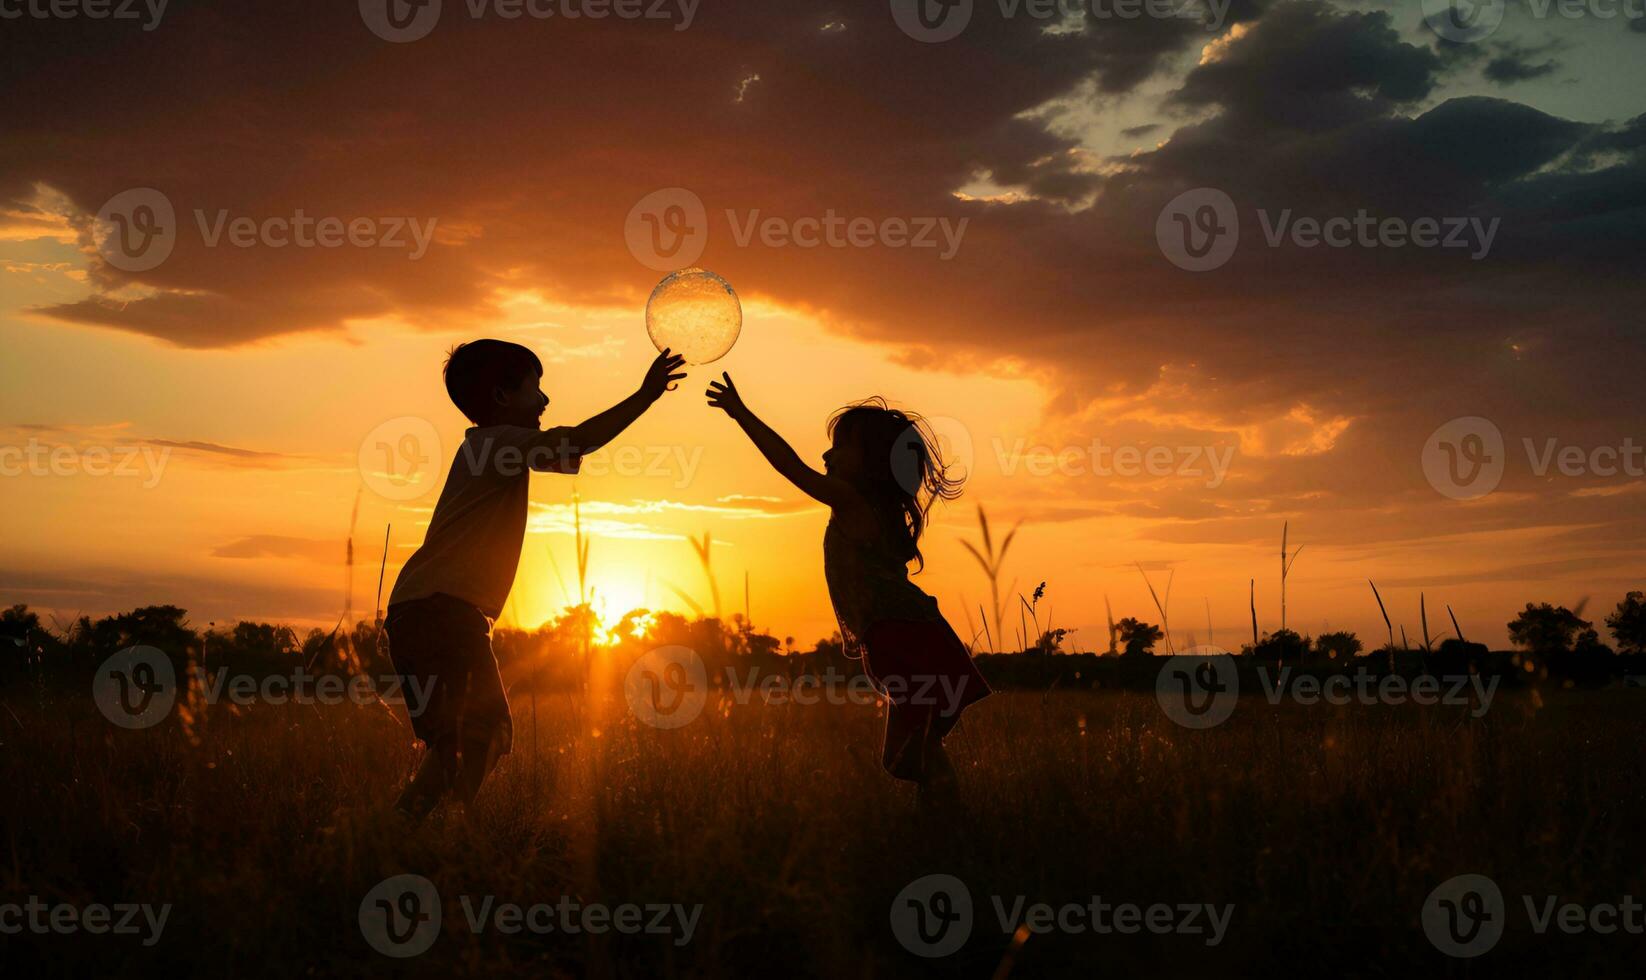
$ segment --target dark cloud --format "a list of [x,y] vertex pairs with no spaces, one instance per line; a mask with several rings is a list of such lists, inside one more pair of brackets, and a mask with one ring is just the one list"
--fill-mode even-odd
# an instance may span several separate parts
[[1203,45],[1230,27],[1256,19],[1269,4],[1260,0],[1231,0],[1221,23],[1211,12],[1211,5],[1177,5],[1179,10],[1200,15],[1167,18],[1103,16],[1103,12],[1116,10],[1116,5],[1087,3],[1083,22],[1084,36],[1097,56],[1095,75],[1099,90],[1106,93],[1123,93],[1131,90],[1157,73],[1170,57],[1187,47]]
[[1552,59],[1537,63],[1533,63],[1521,57],[1512,55],[1504,55],[1491,59],[1484,70],[1485,77],[1493,81],[1506,84],[1530,80],[1552,74],[1561,66]]
[[1502,84],[1510,84],[1527,81],[1552,74],[1562,67],[1561,63],[1545,56],[1566,49],[1567,45],[1558,38],[1551,38],[1540,45],[1527,45],[1512,41],[1496,41],[1491,44],[1492,55],[1482,71],[1488,80]]
[[1385,116],[1395,107],[1425,98],[1433,88],[1442,62],[1432,51],[1400,41],[1387,12],[1341,13],[1326,4],[1294,2],[1278,5],[1214,58],[1193,70],[1175,98],[1183,106],[1220,106],[1226,124],[1254,134],[1271,129],[1304,130],[1336,129],[1352,122]]

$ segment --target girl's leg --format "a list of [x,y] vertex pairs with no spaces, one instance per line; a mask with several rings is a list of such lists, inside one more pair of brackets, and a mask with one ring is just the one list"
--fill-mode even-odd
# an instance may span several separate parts
[[909,705],[892,702],[887,705],[887,717],[882,760],[884,769],[895,778],[919,782],[926,767],[925,757],[929,744],[929,713]]
[[917,784],[917,802],[923,807],[948,811],[955,809],[960,803],[958,783],[950,758],[940,740],[933,739],[925,750],[926,766]]

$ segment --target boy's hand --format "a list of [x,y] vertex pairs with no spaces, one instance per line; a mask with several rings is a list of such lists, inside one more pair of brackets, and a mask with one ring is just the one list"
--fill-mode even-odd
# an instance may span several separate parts
[[748,411],[728,373],[722,372],[722,381],[711,381],[705,393],[709,406],[719,408],[735,419]]
[[684,356],[672,354],[671,349],[665,348],[651,364],[642,383],[640,390],[654,401],[667,391],[674,390],[674,382],[687,377],[686,373],[672,373],[684,365]]

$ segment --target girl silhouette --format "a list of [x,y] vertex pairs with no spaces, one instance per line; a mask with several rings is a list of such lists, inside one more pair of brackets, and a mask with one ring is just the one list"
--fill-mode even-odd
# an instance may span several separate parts
[[824,472],[811,469],[781,437],[752,413],[743,402],[728,373],[711,382],[706,393],[709,405],[722,409],[737,422],[768,462],[797,488],[832,509],[823,544],[825,576],[847,654],[864,659],[866,671],[889,699],[883,765],[893,777],[916,782],[923,792],[953,793],[953,769],[942,743],[966,707],[991,693],[964,645],[940,613],[936,601],[909,580],[908,562],[925,567],[919,544],[933,500],[958,498],[962,481],[950,476],[930,430],[921,417],[888,408],[877,396],[837,411],[827,423],[833,446],[823,454]]

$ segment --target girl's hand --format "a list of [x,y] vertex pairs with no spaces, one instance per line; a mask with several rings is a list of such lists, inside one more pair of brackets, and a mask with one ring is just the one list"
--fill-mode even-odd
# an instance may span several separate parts
[[747,408],[728,373],[722,372],[722,381],[711,381],[705,393],[709,406],[722,409],[731,417],[736,418],[747,413]]
[[686,373],[672,373],[684,365],[684,356],[672,354],[666,347],[651,364],[642,383],[640,390],[654,401],[667,391],[673,390],[677,381],[686,377]]

